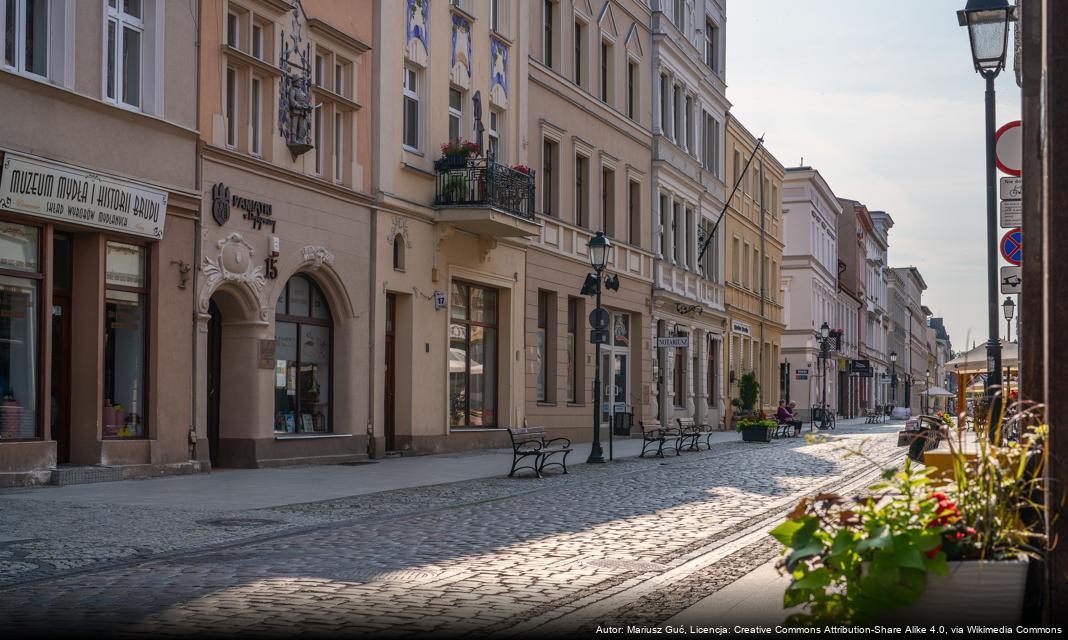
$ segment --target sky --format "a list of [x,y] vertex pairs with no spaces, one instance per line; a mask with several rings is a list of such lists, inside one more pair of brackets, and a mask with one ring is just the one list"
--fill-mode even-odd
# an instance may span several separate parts
[[[896,222],[889,235],[889,266],[917,266],[928,286],[922,301],[938,316],[944,317],[955,351],[987,340],[987,319],[984,80],[973,69],[966,29],[957,25],[955,11],[963,7],[965,0],[727,0],[726,92],[734,113],[755,136],[764,133],[766,146],[787,168],[803,162],[819,171],[837,196],[858,200],[872,210],[886,210]],[[1010,53],[1008,68],[997,79],[997,125],[1020,118],[1020,91],[1015,82]],[[1005,334],[999,294],[999,333]]]

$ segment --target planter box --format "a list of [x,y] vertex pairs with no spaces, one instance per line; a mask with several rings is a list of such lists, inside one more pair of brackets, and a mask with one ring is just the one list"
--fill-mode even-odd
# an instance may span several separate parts
[[743,441],[750,442],[771,442],[771,437],[772,429],[767,427],[746,427],[741,430]]
[[1029,560],[1023,557],[1018,560],[991,562],[969,561],[949,562],[949,573],[944,577],[928,573],[924,592],[919,602],[893,611],[888,617],[900,624],[931,624],[1016,625],[1021,618]]

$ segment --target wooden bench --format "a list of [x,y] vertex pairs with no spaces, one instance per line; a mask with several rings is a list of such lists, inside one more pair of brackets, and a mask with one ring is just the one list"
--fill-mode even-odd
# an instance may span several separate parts
[[676,455],[680,455],[680,442],[681,438],[679,432],[675,429],[662,427],[655,423],[647,427],[642,420],[638,420],[643,439],[643,448],[639,457],[643,457],[656,444],[656,456],[660,457],[664,457],[664,449],[673,449]]
[[[567,456],[572,450],[571,441],[567,438],[562,438],[545,439],[545,427],[524,427],[516,429],[508,428],[513,448],[513,463],[508,477],[514,477],[517,470],[528,469],[534,471],[537,477],[541,478],[546,467],[553,466],[558,466],[563,469],[563,473],[567,475],[566,460]],[[550,457],[562,454],[562,458],[558,461],[550,461]],[[532,458],[532,464],[521,465],[520,463]]]
[[692,418],[677,418],[676,420],[681,437],[680,445],[683,442],[689,442],[688,450],[700,450],[699,441],[704,436],[706,449],[711,449],[710,439],[715,430],[712,426],[704,423],[698,425]]
[[924,462],[924,453],[937,448],[939,443],[947,435],[944,421],[934,416],[922,415],[917,418],[919,427],[909,444],[908,456],[913,460],[920,463]]
[[882,418],[882,408],[877,406],[873,408],[866,410],[865,415],[865,424],[872,424],[879,423]]

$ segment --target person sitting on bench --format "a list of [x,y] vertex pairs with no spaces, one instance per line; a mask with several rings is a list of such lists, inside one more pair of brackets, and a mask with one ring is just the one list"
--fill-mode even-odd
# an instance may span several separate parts
[[785,400],[780,400],[776,414],[777,421],[781,424],[788,424],[794,427],[794,435],[798,435],[801,431],[802,427],[802,421],[795,419],[795,415],[787,407]]

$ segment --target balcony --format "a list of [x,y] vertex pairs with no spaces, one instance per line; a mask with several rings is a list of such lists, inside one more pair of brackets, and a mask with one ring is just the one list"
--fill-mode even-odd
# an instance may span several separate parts
[[660,259],[655,264],[654,289],[669,293],[679,298],[694,301],[709,310],[724,311],[724,289],[722,285],[707,279],[702,275]]
[[490,237],[527,237],[539,235],[540,229],[534,215],[535,179],[533,172],[525,173],[497,163],[491,158],[442,157],[435,162],[436,182],[434,207],[439,210],[439,219],[467,231]]

